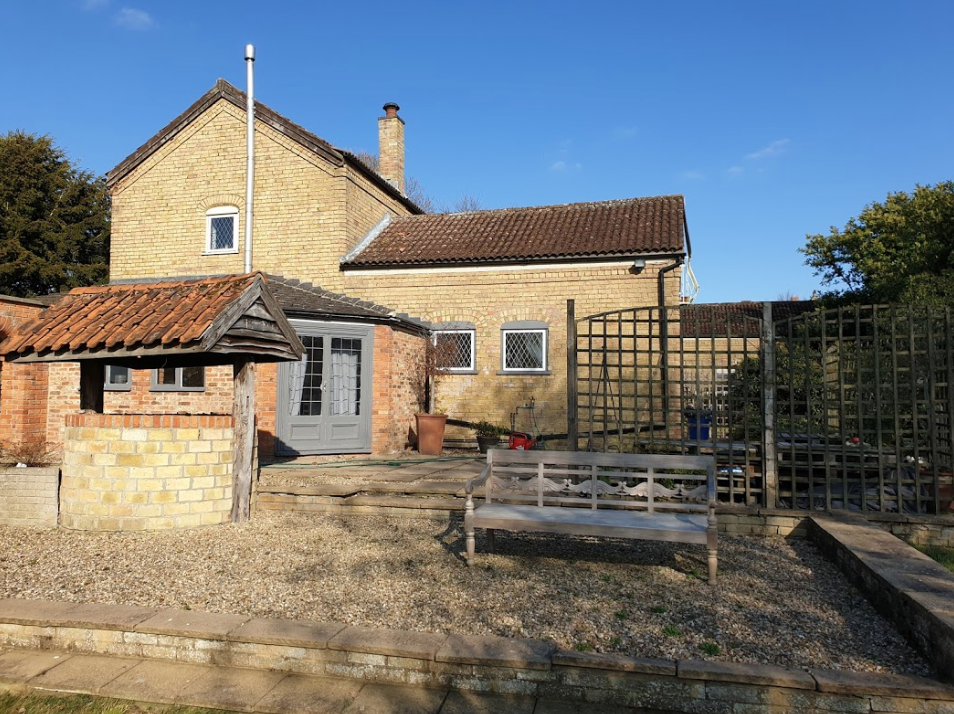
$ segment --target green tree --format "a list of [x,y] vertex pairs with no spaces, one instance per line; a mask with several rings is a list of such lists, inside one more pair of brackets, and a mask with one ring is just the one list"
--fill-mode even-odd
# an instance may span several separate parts
[[805,263],[821,276],[823,285],[835,288],[826,296],[844,302],[885,302],[954,305],[954,182],[948,181],[932,186],[917,186],[912,193],[891,193],[883,203],[873,203],[866,207],[857,218],[851,218],[842,231],[832,228],[829,235],[807,235],[807,245],[799,250],[807,256]]
[[74,287],[105,282],[108,277],[110,203],[104,180],[73,166],[62,150],[55,145],[51,137],[14,131],[0,137],[0,293],[23,297],[42,295]]

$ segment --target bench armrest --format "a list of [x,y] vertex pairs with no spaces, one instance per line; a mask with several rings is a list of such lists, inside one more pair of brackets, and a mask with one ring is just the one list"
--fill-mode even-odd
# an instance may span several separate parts
[[465,484],[465,493],[469,498],[473,493],[474,488],[485,483],[491,472],[491,468],[490,464],[486,464],[479,476],[468,480]]

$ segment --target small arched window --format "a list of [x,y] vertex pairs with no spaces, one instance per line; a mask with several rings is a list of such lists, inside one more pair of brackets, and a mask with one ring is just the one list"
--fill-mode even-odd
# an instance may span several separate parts
[[548,324],[540,321],[515,321],[506,323],[501,327],[502,345],[501,344],[502,372],[546,372],[548,368]]
[[206,211],[206,253],[214,254],[227,253],[238,253],[237,237],[238,233],[238,208],[234,206],[219,206]]
[[472,372],[476,370],[475,355],[476,330],[474,324],[470,322],[448,322],[436,325],[433,334],[433,342],[436,352],[436,356],[443,368],[451,372]]

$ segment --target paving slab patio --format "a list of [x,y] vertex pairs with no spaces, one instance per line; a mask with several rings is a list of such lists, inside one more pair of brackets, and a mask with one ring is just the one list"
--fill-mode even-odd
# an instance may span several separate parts
[[346,711],[372,714],[488,714],[492,712],[530,714],[535,711],[536,698],[476,692],[451,692],[446,688],[432,688],[383,683],[371,683],[352,679],[223,666],[211,666],[165,661],[17,649],[0,653],[0,683],[6,689],[21,687],[51,693],[82,693],[111,698],[160,704],[174,704],[268,714],[339,714]]
[[47,671],[31,679],[30,686],[37,689],[55,692],[61,692],[95,694],[102,688],[139,664],[141,660],[134,658],[126,658],[95,655],[83,655],[68,658]]
[[256,711],[255,704],[262,699],[285,678],[286,673],[261,670],[254,670],[225,667],[213,667],[202,676],[193,680],[180,692],[177,700],[179,704],[242,711]]
[[48,671],[70,658],[69,654],[57,652],[31,651],[13,650],[0,655],[0,683],[13,684],[23,683]]
[[291,712],[298,714],[337,714],[346,710],[354,710],[352,705],[365,683],[355,680],[291,674],[281,681],[256,704],[256,710],[269,714],[285,714]]

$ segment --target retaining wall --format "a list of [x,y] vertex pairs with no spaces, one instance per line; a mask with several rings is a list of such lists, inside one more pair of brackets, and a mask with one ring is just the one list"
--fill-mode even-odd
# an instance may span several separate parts
[[814,517],[809,520],[809,537],[816,546],[843,571],[846,576],[885,617],[894,623],[910,642],[921,651],[943,679],[954,682],[954,575],[941,565],[861,518],[848,515],[834,517]]
[[232,502],[233,429],[231,415],[193,416],[171,415],[114,415],[83,413],[66,416],[63,473],[60,495],[61,526],[80,530],[144,530],[185,528],[229,522]]
[[129,606],[0,599],[0,646],[144,658],[354,678],[361,680],[544,697],[577,703],[576,712],[597,704],[659,709],[670,712],[772,714],[791,711],[894,712],[937,714],[954,712],[954,688],[933,680],[880,673],[864,673],[690,660],[671,661],[556,650],[552,643],[534,640],[361,628],[342,624],[260,619],[243,616]]
[[59,467],[39,467],[17,468],[0,468],[0,525],[11,526],[23,526],[52,528],[57,526],[59,478]]

